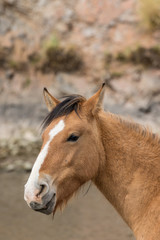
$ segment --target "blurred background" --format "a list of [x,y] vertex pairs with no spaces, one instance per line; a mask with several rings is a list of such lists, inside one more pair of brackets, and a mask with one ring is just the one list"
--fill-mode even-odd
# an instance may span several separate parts
[[133,235],[127,226],[108,202],[93,185],[85,196],[86,188],[62,213],[57,213],[54,220],[49,216],[34,212],[28,208],[23,199],[23,188],[41,146],[40,125],[47,113],[42,94],[43,87],[47,87],[50,92],[56,97],[76,93],[89,97],[98,89],[102,82],[106,82],[106,91],[104,105],[106,110],[132,118],[141,123],[150,125],[156,133],[160,128],[160,25],[160,0],[57,0],[0,0],[0,188],[1,192],[0,203],[0,239],[11,240],[47,240],[51,239],[60,240],[76,240],[87,239],[116,240],[120,239],[127,240],[134,240]]

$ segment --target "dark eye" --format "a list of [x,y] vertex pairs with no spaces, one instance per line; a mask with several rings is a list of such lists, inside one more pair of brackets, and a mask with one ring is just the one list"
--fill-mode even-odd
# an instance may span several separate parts
[[73,134],[72,134],[68,137],[67,141],[74,142],[76,142],[79,138],[80,137]]

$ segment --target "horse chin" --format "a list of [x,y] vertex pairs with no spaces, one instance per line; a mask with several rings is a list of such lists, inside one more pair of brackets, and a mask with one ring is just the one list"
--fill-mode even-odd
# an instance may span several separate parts
[[41,209],[35,210],[42,213],[43,213],[47,215],[51,215],[49,214],[54,213],[56,204],[56,199],[54,194],[50,201],[46,204],[46,206]]

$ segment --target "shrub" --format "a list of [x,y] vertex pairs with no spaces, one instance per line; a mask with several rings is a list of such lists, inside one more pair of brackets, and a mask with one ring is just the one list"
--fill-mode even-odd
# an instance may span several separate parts
[[160,0],[139,0],[138,11],[138,13],[140,17],[141,24],[145,29],[150,30],[155,30],[159,28],[160,28]]
[[130,63],[136,65],[140,65],[144,67],[155,68],[160,68],[160,45],[150,46],[152,47],[147,48],[143,46],[137,45],[138,46],[133,46],[127,47],[113,55],[114,54],[109,54],[105,55],[104,62],[105,60],[105,67],[110,66],[110,64],[115,63],[113,62]]
[[76,49],[72,48],[70,49],[66,49],[62,47],[48,47],[50,48],[46,49],[46,58],[44,62],[43,61],[42,69],[45,73],[46,72],[52,71],[57,72],[61,71],[68,72],[76,71],[81,69],[83,64],[82,60]]
[[160,48],[159,46],[155,46],[148,48],[146,48],[142,46],[139,46],[135,48],[129,50],[129,47],[126,51],[124,50],[123,52],[119,52],[115,57],[117,61],[126,62],[130,62],[134,64],[139,64],[147,67],[154,68],[159,68],[160,66]]

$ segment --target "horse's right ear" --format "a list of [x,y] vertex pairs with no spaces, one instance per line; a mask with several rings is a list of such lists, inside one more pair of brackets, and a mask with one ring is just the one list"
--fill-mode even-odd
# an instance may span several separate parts
[[54,108],[61,102],[58,100],[50,94],[46,88],[44,88],[43,91],[43,93],[46,105],[49,111],[52,111],[53,109]]

